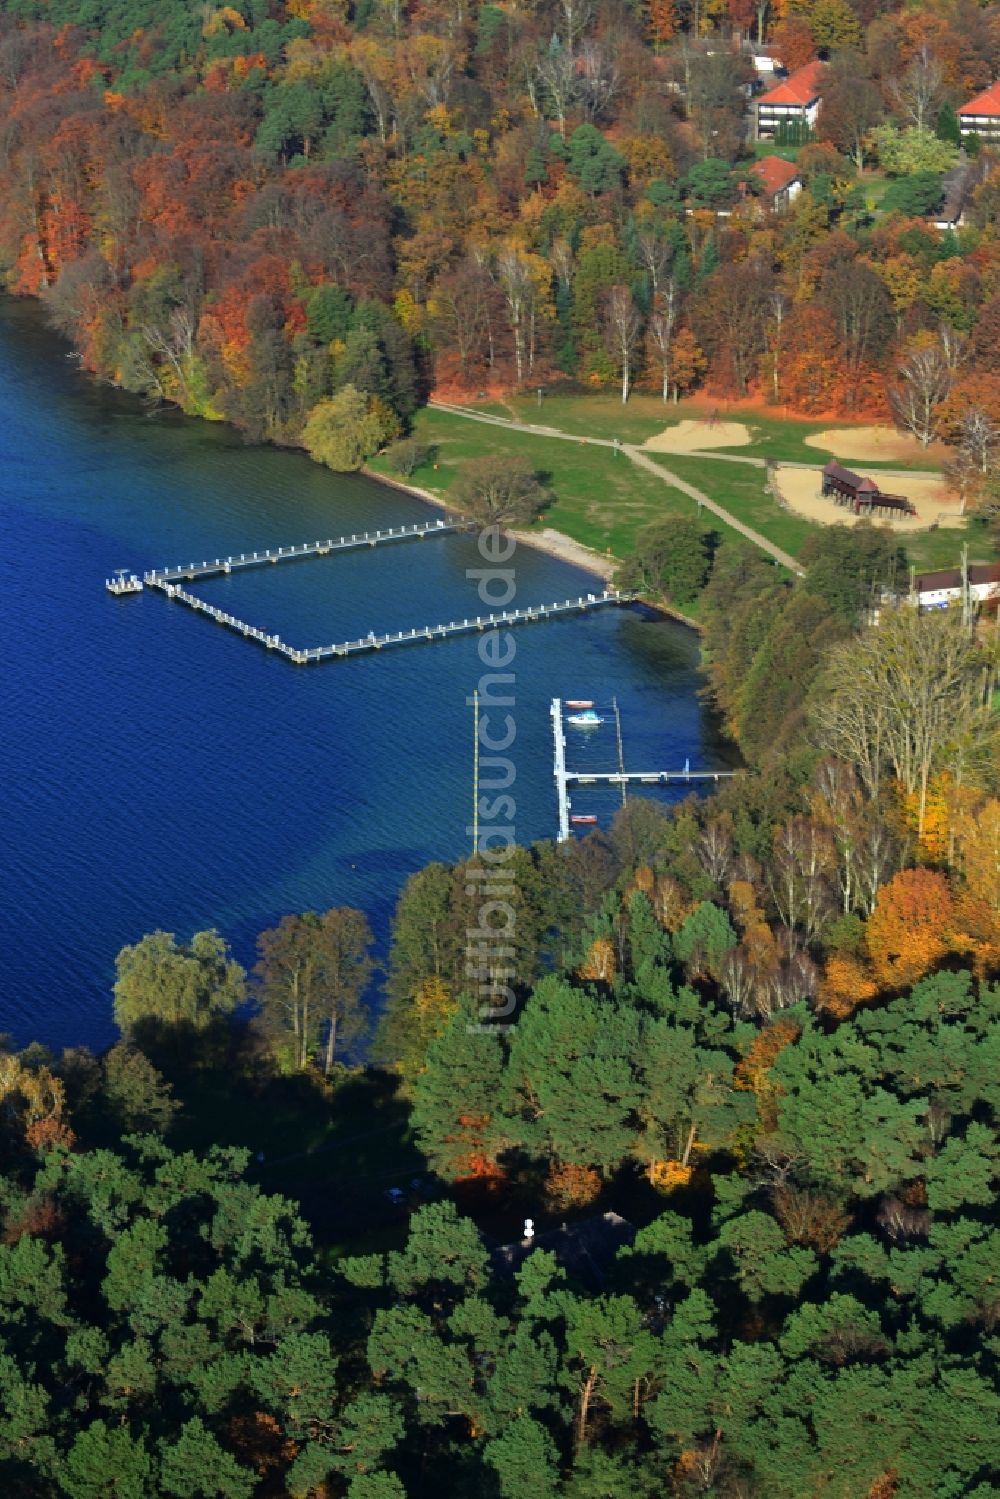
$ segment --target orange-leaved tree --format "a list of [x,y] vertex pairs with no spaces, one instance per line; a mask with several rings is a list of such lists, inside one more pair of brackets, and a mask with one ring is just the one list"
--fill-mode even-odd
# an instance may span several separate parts
[[912,984],[930,971],[949,950],[954,926],[954,903],[948,879],[939,872],[921,868],[902,870],[879,890],[874,911],[865,928],[866,943],[876,978],[882,986],[897,988]]
[[608,937],[597,937],[591,944],[586,957],[577,971],[580,980],[610,983],[614,980],[616,972],[616,954],[613,942]]
[[840,954],[829,957],[818,991],[818,1005],[836,1019],[845,1019],[861,1004],[875,997],[879,989],[869,969],[857,959],[849,955]]
[[975,808],[964,806],[955,819],[956,855],[958,865],[970,894],[984,901],[995,911],[1000,912],[1000,799],[990,798]]
[[781,1090],[773,1081],[770,1074],[776,1060],[785,1049],[796,1042],[801,1034],[801,1025],[788,1017],[779,1017],[757,1034],[743,1059],[737,1064],[734,1074],[734,1087],[752,1091],[757,1099],[760,1122],[765,1131],[772,1131],[777,1125],[776,1102]]

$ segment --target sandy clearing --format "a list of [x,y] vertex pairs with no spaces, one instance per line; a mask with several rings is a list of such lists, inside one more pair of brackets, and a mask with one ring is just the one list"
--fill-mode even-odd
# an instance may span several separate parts
[[928,451],[915,439],[888,425],[872,425],[840,429],[828,429],[803,438],[805,444],[831,453],[839,458],[854,461],[911,461],[924,460],[924,466],[928,466]]
[[612,577],[618,565],[617,560],[607,554],[603,555],[555,529],[545,527],[540,533],[517,529],[510,532],[517,540],[573,565],[586,570],[607,581]]
[[647,450],[681,455],[718,448],[740,447],[751,443],[751,435],[746,425],[738,422],[718,421],[707,418],[702,420],[685,419],[646,440],[641,446]]
[[[514,528],[509,533],[519,542],[551,555],[589,572],[606,582],[611,579],[619,564],[616,558],[590,548],[554,528],[544,528],[538,532]],[[366,468],[367,475],[377,481],[419,498],[439,508],[451,509],[445,497],[430,490]]]
[[[909,477],[893,480],[890,492],[906,494],[916,506],[917,517],[891,517],[877,514],[873,518],[877,524],[887,524],[897,531],[916,531],[925,529],[932,523],[949,528],[963,528],[966,520],[957,513],[957,502],[941,480]],[[852,514],[850,510],[821,495],[821,469],[807,470],[777,465],[775,472],[776,484],[781,497],[791,510],[811,520],[825,524],[857,524],[861,518]]]

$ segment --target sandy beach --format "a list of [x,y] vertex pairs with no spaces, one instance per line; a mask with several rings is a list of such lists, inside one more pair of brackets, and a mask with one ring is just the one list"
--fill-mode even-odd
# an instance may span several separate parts
[[[887,524],[900,532],[924,530],[934,522],[943,527],[962,528],[966,519],[958,514],[957,501],[948,491],[943,481],[908,475],[904,478],[896,476],[884,486],[888,492],[905,494],[916,506],[917,516],[895,516],[877,515],[872,518],[879,524]],[[781,498],[791,510],[811,520],[825,524],[858,524],[861,519],[848,509],[821,495],[821,469],[801,469],[777,465],[775,471],[775,481]]]
[[555,529],[546,528],[539,532],[513,529],[509,532],[519,542],[533,547],[561,560],[584,569],[606,581],[611,579],[619,564],[616,558],[596,552]]
[[[510,533],[518,542],[535,548],[570,564],[588,571],[606,583],[612,577],[619,564],[619,559],[591,549],[553,528],[545,528],[538,532],[511,528]],[[363,470],[369,477],[405,492],[443,509],[451,509],[445,498],[427,489],[367,469]]]
[[682,455],[718,448],[746,446],[751,442],[751,435],[746,425],[740,422],[685,419],[646,440],[642,445],[645,450]]
[[870,425],[850,428],[828,429],[802,438],[805,444],[832,454],[842,460],[859,461],[904,461],[916,463],[922,459],[927,467],[936,450],[924,448],[917,440],[888,425]]

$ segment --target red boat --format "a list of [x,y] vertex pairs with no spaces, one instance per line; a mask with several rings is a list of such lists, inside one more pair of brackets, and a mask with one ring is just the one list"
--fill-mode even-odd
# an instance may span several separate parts
[[597,816],[591,815],[571,815],[570,822],[574,824],[581,824],[592,825],[596,824],[598,820]]
[[565,700],[565,707],[575,710],[593,708],[594,704],[592,700]]

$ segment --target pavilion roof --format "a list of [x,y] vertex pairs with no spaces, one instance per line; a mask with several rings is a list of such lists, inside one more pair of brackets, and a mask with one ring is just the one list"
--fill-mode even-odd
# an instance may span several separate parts
[[856,488],[860,487],[863,481],[859,475],[843,466],[836,459],[830,459],[824,467],[824,473]]

